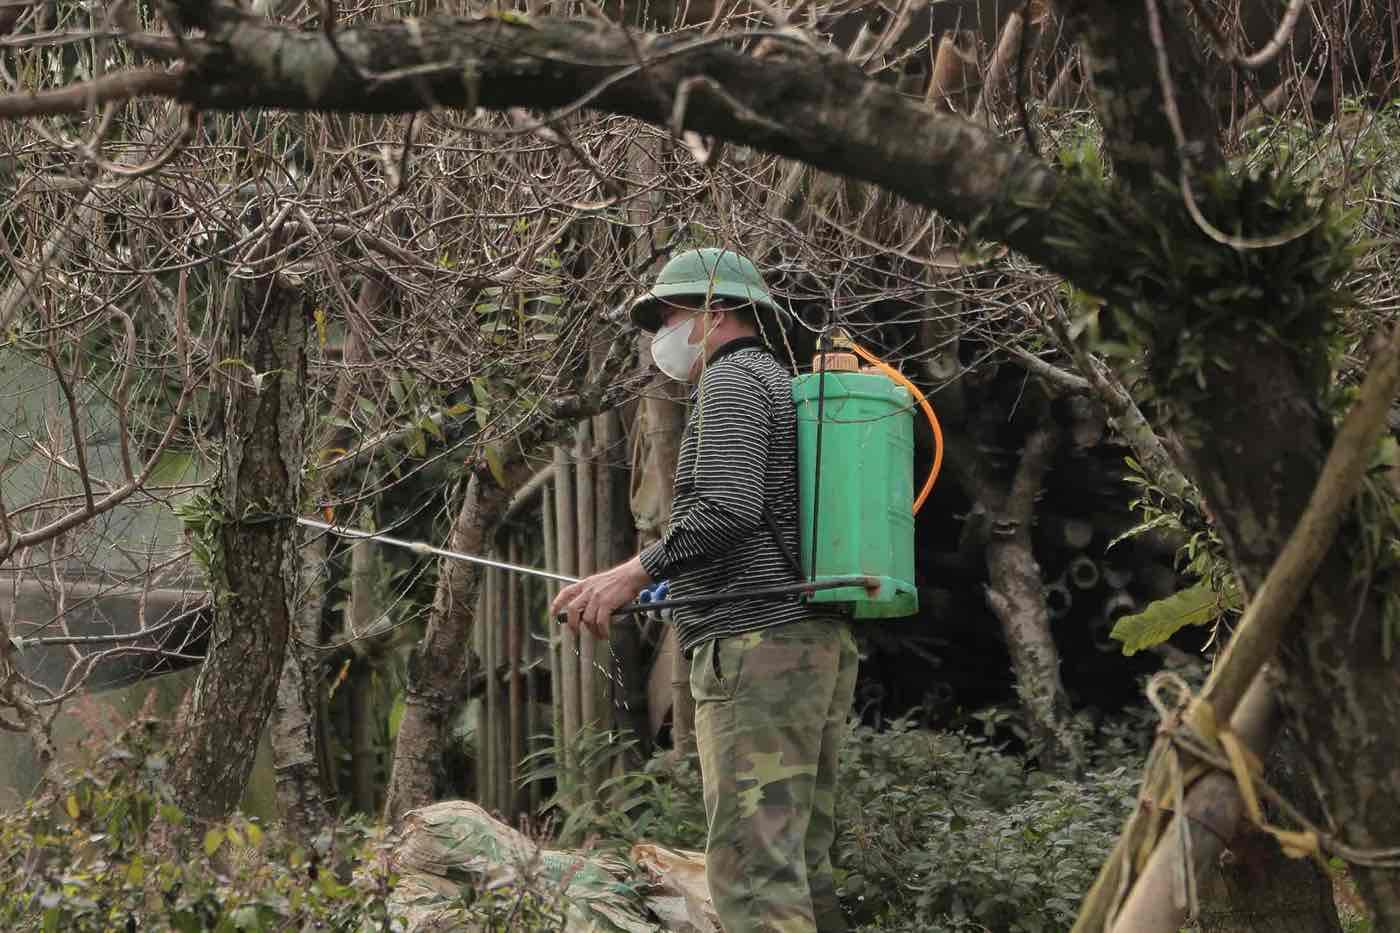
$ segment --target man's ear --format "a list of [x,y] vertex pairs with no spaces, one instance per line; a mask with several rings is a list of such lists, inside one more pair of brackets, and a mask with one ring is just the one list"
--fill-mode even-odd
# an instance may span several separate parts
[[728,315],[728,309],[722,306],[711,306],[702,315],[701,325],[698,329],[701,341],[708,339],[709,335],[719,328],[724,321],[719,315]]

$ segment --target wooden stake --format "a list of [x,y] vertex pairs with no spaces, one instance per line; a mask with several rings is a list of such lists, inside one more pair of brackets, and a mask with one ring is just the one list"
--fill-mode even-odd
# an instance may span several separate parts
[[[567,626],[561,626],[559,688],[562,693],[563,730],[556,742],[562,756],[561,767],[568,780],[575,780],[577,764],[574,754],[574,747],[581,725],[581,704],[579,687],[578,638]],[[567,451],[560,445],[555,451],[557,470],[555,508],[559,574],[577,576],[577,511],[575,499],[576,474]]]
[[1013,89],[1016,60],[1019,54],[1023,33],[1023,18],[1019,12],[1012,12],[1007,18],[980,92],[971,118],[973,122],[984,122],[993,109],[1003,102],[1000,98],[1009,97]]
[[[594,528],[595,572],[607,569],[617,562],[615,521],[616,515],[615,488],[611,463],[620,429],[615,411],[609,411],[593,417],[596,442],[594,446],[595,514]],[[604,676],[595,668],[590,682],[593,686],[595,708],[599,717],[598,728],[604,730],[613,728],[616,717],[615,705],[620,703],[621,698],[612,679]],[[609,644],[598,643],[595,647],[595,657],[602,664],[611,668],[614,656],[610,636]],[[635,629],[635,624],[629,620],[628,625]]]
[[[493,589],[494,609],[490,617],[496,644],[495,651],[496,665],[492,672],[491,688],[496,700],[496,715],[493,721],[493,759],[495,766],[493,781],[497,811],[509,820],[511,791],[510,776],[511,770],[509,725],[510,717],[507,674],[508,657],[507,646],[507,595],[509,584],[507,573],[497,568],[491,568],[495,579]],[[504,549],[496,551],[498,556],[504,556]]]
[[[374,722],[370,697],[372,678],[369,652],[356,657],[350,674],[351,780],[352,802],[357,811],[367,814],[376,814],[375,800],[377,763],[374,759]],[[350,545],[351,569],[349,611],[350,635],[362,636],[373,623],[375,615],[373,592],[373,544],[367,541],[358,541]]]
[[[592,431],[588,420],[578,426],[575,457],[578,560],[577,575],[581,578],[591,575],[596,569],[596,488],[594,478]],[[586,632],[579,635],[579,653],[581,720],[584,727],[596,730],[599,726],[600,716],[598,691],[595,685],[596,673],[595,661],[597,640]]]
[[[558,748],[562,748],[565,735],[562,678],[561,635],[549,614],[549,605],[560,588],[551,581],[546,585],[544,618],[536,620],[542,624],[543,633],[547,640],[547,654],[550,677],[551,734]],[[558,572],[559,555],[556,519],[558,478],[564,471],[559,464],[558,456],[560,452],[556,447],[554,478],[545,492],[541,511],[544,563],[549,572]],[[539,782],[533,782],[531,786],[531,808],[537,811],[541,801]],[[532,730],[532,737],[538,730]]]
[[[520,780],[520,763],[524,755],[525,708],[526,702],[524,676],[522,669],[524,657],[524,617],[523,580],[517,575],[510,575],[507,581],[507,593],[508,655],[510,667],[509,694],[509,746],[508,795],[512,817],[521,810]],[[521,547],[518,533],[509,531],[508,560],[515,564],[521,564]]]
[[495,709],[494,692],[492,688],[494,665],[494,640],[491,636],[492,576],[489,571],[484,571],[478,600],[476,629],[480,634],[480,653],[485,684],[481,700],[477,734],[479,803],[488,810],[492,808],[494,797],[494,773],[492,732]]

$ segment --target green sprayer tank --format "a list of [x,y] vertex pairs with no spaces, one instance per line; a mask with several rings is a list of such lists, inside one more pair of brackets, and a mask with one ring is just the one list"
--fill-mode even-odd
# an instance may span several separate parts
[[[791,383],[797,414],[801,562],[806,577],[818,581],[847,576],[875,577],[881,585],[874,592],[855,586],[813,592],[810,601],[851,604],[856,618],[907,617],[918,610],[914,568],[913,471],[913,419],[910,393],[886,376],[869,372],[831,371],[799,375]],[[819,406],[822,412],[820,494],[816,494]],[[815,524],[817,547],[813,549],[814,509],[820,512]]]

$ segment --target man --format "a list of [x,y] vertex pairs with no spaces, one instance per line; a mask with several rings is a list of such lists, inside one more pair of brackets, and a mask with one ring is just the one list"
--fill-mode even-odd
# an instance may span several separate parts
[[[835,610],[788,599],[741,598],[701,610],[673,613],[681,650],[688,655],[708,827],[707,881],[725,933],[843,931],[847,927],[837,901],[830,858],[837,759],[855,686],[857,651],[847,620]],[[782,345],[783,315],[751,261],[731,251],[702,248],[678,254],[663,267],[653,288],[631,307],[632,322],[653,336],[653,358],[663,373],[699,384],[679,454],[670,529],[661,540],[627,562],[562,589],[552,607],[572,625],[606,637],[610,614],[655,580],[670,579],[669,599],[791,584],[799,578],[795,413],[788,374],[769,347]]]

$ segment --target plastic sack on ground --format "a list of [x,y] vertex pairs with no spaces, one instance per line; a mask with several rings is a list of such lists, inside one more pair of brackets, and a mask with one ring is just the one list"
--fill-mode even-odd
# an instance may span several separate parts
[[464,908],[463,890],[529,890],[557,904],[564,917],[564,933],[654,933],[665,929],[647,915],[647,908],[636,886],[623,881],[630,871],[626,862],[605,856],[543,849],[523,834],[498,821],[474,803],[451,800],[411,811],[405,815],[403,836],[393,858],[393,868],[402,877],[389,900],[390,913],[411,933],[449,933],[478,929]]
[[673,850],[647,842],[633,846],[630,856],[644,876],[646,883],[646,903],[667,930],[673,933],[719,933],[720,926],[710,898],[705,876],[705,862],[703,853],[686,850]]

